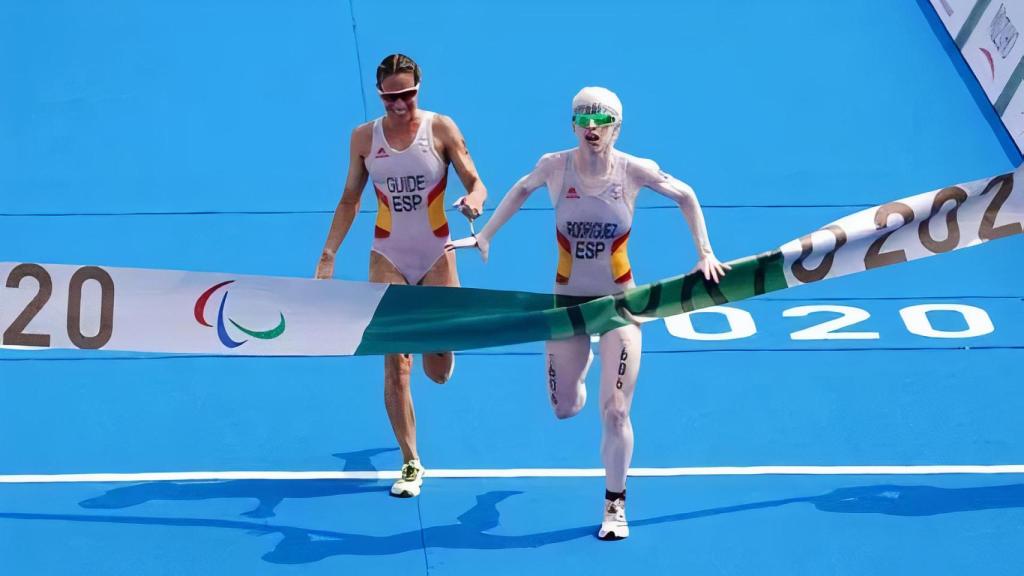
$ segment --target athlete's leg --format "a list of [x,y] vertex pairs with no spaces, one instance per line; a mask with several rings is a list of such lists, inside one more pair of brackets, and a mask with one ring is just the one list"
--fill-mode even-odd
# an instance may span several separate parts
[[[389,354],[384,357],[384,398],[386,410],[396,438],[402,451],[403,461],[418,460],[416,441],[415,417],[410,387],[410,374],[412,363],[411,354]],[[369,279],[373,282],[396,284],[406,284],[405,278],[389,260],[375,251],[371,251]]]
[[641,350],[641,332],[639,326],[629,325],[611,331],[601,336],[599,348],[601,359],[600,392],[600,405],[603,430],[601,450],[602,458],[606,471],[606,489],[616,494],[625,490],[626,477],[633,450],[633,432],[630,417],[630,409],[639,369]]
[[[460,285],[456,266],[454,251],[447,251],[437,259],[419,283],[425,286],[451,286],[456,287]],[[423,366],[425,374],[433,381],[440,384],[447,382],[450,378],[454,369],[454,356],[452,352],[443,352],[423,354]]]
[[630,417],[630,408],[638,374],[641,349],[641,332],[639,326],[629,325],[604,334],[600,339],[601,373],[600,395],[602,430],[601,454],[606,473],[606,486],[602,524],[597,537],[604,540],[617,540],[630,536],[625,511],[625,483],[633,449],[633,432]]
[[589,335],[579,335],[570,338],[546,342],[546,377],[549,399],[556,416],[560,419],[572,417],[582,409],[586,400],[585,378],[593,357],[590,346]]

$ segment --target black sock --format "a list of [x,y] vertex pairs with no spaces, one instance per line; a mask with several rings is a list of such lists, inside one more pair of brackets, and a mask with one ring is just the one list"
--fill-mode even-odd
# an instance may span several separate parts
[[625,500],[626,493],[624,489],[622,492],[613,492],[606,489],[605,499],[612,501],[622,498],[621,499]]

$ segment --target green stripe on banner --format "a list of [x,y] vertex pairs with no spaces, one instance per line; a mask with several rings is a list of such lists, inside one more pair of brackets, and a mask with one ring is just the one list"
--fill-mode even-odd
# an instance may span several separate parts
[[1011,100],[1018,90],[1024,78],[1024,55],[1017,64],[1008,81],[995,103],[994,107],[1001,118]]
[[[631,323],[630,316],[661,317],[727,303],[786,288],[781,251],[731,261],[732,269],[719,284],[704,280],[699,272],[636,287],[621,294],[594,298],[553,297],[541,294],[460,288],[456,289],[432,287],[392,286],[388,288],[363,336],[357,355],[403,352],[418,353],[468,349],[533,341],[558,339],[580,334],[605,332]],[[555,301],[566,306],[552,306]]]
[[572,330],[563,318],[548,319],[544,314],[553,308],[553,296],[546,294],[475,289],[393,285],[388,287],[356,351],[357,355],[403,352],[437,352],[489,346],[550,339],[553,334],[565,335]]
[[419,353],[469,349],[541,340],[549,340],[590,333],[602,333],[632,323],[628,316],[663,317],[740,300],[787,287],[782,268],[783,258],[780,251],[733,261],[732,269],[719,284],[704,280],[700,273],[693,273],[633,288],[621,294],[595,298],[557,297],[543,294],[460,288],[390,286],[379,304],[356,352],[360,355],[402,352]]
[[973,32],[979,23],[982,15],[991,3],[991,0],[979,0],[972,9],[969,15],[958,34],[955,40],[958,49],[962,50]]

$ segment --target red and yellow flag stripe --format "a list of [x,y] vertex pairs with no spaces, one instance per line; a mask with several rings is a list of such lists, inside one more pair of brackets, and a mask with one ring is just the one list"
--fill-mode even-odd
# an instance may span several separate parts
[[427,195],[427,209],[429,222],[434,235],[443,238],[449,236],[449,228],[447,218],[445,213],[444,196],[446,186],[447,174],[440,181]]
[[630,232],[629,230],[613,242],[611,248],[610,261],[612,276],[616,283],[625,283],[632,279],[632,273],[627,251],[627,245]]
[[556,283],[564,285],[568,283],[572,271],[573,259],[570,242],[566,236],[556,229],[556,233],[558,248],[558,262],[556,274]]
[[392,227],[392,215],[390,206],[386,195],[375,185],[374,187],[378,202],[378,207],[377,216],[374,233],[374,238],[387,238],[390,236]]

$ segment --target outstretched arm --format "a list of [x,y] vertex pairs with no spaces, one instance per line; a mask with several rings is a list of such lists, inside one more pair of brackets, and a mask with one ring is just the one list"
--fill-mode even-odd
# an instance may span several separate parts
[[481,232],[475,236],[454,241],[448,245],[450,249],[462,248],[475,246],[480,249],[481,255],[484,260],[488,259],[490,242],[499,229],[519,210],[531,194],[546,183],[552,163],[547,156],[543,156],[531,172],[517,181],[505,195]]
[[637,176],[643,185],[672,200],[679,206],[689,227],[698,257],[698,262],[692,271],[701,270],[706,280],[714,280],[716,284],[730,266],[719,261],[713,252],[702,210],[693,189],[685,183],[660,170],[654,162],[648,161],[636,164]]

